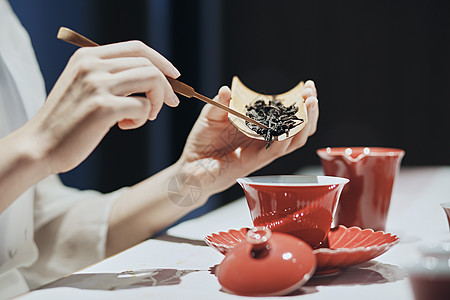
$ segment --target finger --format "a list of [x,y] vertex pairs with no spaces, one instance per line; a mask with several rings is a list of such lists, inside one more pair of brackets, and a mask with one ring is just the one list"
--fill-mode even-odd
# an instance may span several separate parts
[[94,54],[102,58],[130,57],[144,57],[148,59],[159,69],[165,74],[173,78],[176,78],[180,76],[180,72],[172,65],[173,64],[158,52],[139,41],[128,41],[90,48]]
[[100,65],[97,69],[112,73],[117,73],[126,70],[134,68],[151,66],[153,65],[150,60],[144,57],[119,57],[121,58],[100,59]]
[[314,97],[310,97],[305,101],[307,108],[308,118],[308,122],[306,126],[298,133],[290,139],[287,139],[279,142],[273,143],[269,149],[273,147],[273,153],[277,154],[282,153],[282,155],[289,153],[305,145],[309,137],[315,133],[317,127],[318,115],[318,100]]
[[305,100],[309,98],[309,97],[313,97],[314,95],[314,91],[313,89],[308,87],[309,88],[304,88],[304,90],[302,92],[302,96]]
[[[210,104],[206,105],[205,104],[204,113],[209,119],[220,121],[226,120],[228,116],[227,112],[221,109]],[[230,89],[226,86],[222,86],[219,90],[218,94],[213,100],[218,102],[228,107],[231,99],[231,93]]]
[[114,122],[117,122],[120,128],[125,129],[132,129],[137,128],[145,124],[148,118],[148,115],[150,111],[150,102],[144,97],[113,97],[109,101],[113,111],[111,115],[114,119]]
[[161,109],[164,101],[170,106],[176,106],[180,103],[164,75],[154,66],[148,66],[146,67],[142,67],[125,70],[119,73],[113,74],[113,80],[111,80],[111,92],[116,95],[125,96],[134,93],[146,93],[147,97],[151,103],[151,109],[149,117],[150,120],[154,120]]
[[173,90],[172,86],[171,86],[166,77],[164,77],[163,81],[164,81],[166,93],[166,98],[164,98],[164,102],[169,106],[171,107],[175,107],[179,105],[180,101],[179,99]]
[[112,74],[109,85],[110,85],[110,91],[115,95],[121,96],[128,95],[134,93],[143,93],[148,92],[151,88],[156,87],[164,88],[163,82],[164,75],[154,66],[148,66],[144,67],[141,67],[124,70],[118,73]]
[[172,88],[164,76],[162,79],[162,84],[163,88],[154,88],[147,92],[146,93],[147,99],[149,99],[151,107],[150,112],[148,116],[149,120],[156,120],[157,116],[162,108],[163,102],[172,107],[177,107],[180,101],[173,91]]
[[164,96],[159,89],[154,89],[146,93],[146,95],[149,100],[151,107],[149,112],[148,119],[154,121],[157,117],[157,116],[162,108],[163,104]]
[[[117,123],[119,128],[123,130],[129,130],[138,128],[144,124],[142,124],[137,123],[135,120],[129,119],[125,119],[121,121],[120,121]],[[146,119],[144,123],[148,120]]]
[[318,115],[318,103],[317,98],[311,97],[306,100],[307,111],[308,117],[308,122],[304,128],[297,134],[292,138],[292,142],[289,146],[290,150],[289,152],[301,147],[306,144],[308,137],[315,133],[317,127]]
[[313,91],[314,92],[312,96],[317,97],[317,91],[314,81],[310,80],[309,80],[305,83],[304,87],[307,88],[311,88]]
[[306,126],[308,131],[308,135],[310,136],[314,134],[316,132],[319,115],[319,111],[318,100],[316,97],[311,97],[307,99],[305,103],[307,107],[308,117],[308,123]]

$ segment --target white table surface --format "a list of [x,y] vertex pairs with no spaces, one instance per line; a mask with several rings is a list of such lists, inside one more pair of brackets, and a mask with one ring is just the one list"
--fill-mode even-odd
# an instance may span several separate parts
[[[184,222],[170,229],[167,234],[155,239],[148,240],[119,254],[56,282],[49,288],[33,291],[19,298],[22,299],[134,299],[138,298],[163,299],[250,299],[223,292],[217,278],[209,272],[210,267],[220,263],[224,256],[203,243],[203,238],[210,233],[252,225],[248,209],[243,197],[225,206],[198,218]],[[400,237],[400,243],[382,255],[371,261],[342,271],[337,275],[313,278],[304,286],[288,297],[288,299],[384,299],[414,299],[405,267],[419,258],[417,248],[424,243],[450,241],[449,229],[444,211],[439,204],[445,202],[450,202],[450,165],[440,167],[402,167],[394,188],[386,231],[396,234]],[[312,167],[301,170],[301,174],[321,174],[320,168]]]

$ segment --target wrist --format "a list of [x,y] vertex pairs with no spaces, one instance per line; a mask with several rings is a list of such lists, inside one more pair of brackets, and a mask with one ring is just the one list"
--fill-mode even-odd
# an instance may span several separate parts
[[207,178],[207,174],[199,171],[198,166],[194,166],[195,163],[185,161],[181,159],[169,168],[172,168],[171,175],[168,181],[167,187],[168,195],[171,200],[175,205],[182,206],[191,206],[194,208],[200,207],[206,203],[209,198],[213,194],[210,190]]
[[2,192],[2,197],[0,197],[0,213],[12,203],[24,192],[31,187],[36,184],[50,174],[50,169],[43,158],[42,153],[35,145],[33,141],[35,138],[26,134],[26,130],[22,128],[0,140],[0,155],[2,158],[0,161],[0,189]]
[[48,152],[45,147],[45,142],[40,138],[40,134],[29,129],[27,124],[12,134],[10,138],[14,139],[15,150],[18,154],[17,159],[19,164],[26,166],[29,171],[30,176],[35,179],[36,183],[53,173],[48,160]]
[[194,160],[185,159],[182,157],[175,165],[177,168],[177,173],[183,179],[185,179],[185,188],[189,187],[191,192],[199,192],[198,206],[205,204],[209,198],[218,192],[220,192],[221,183],[223,174],[219,174],[216,164],[211,160],[204,160],[200,159]]

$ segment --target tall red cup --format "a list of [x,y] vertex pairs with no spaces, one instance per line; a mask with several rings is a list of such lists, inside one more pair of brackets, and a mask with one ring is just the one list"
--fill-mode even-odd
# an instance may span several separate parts
[[320,158],[325,175],[343,177],[351,180],[344,188],[342,192],[334,220],[335,225],[356,226],[363,228],[370,228],[374,230],[385,230],[386,222],[395,178],[399,170],[400,164],[405,152],[400,149],[375,147],[338,147],[334,148],[325,148],[317,150],[317,154]]

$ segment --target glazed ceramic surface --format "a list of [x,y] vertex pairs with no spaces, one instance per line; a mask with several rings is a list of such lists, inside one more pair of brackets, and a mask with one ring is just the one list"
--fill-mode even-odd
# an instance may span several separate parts
[[[281,101],[283,105],[288,106],[295,104],[295,106],[299,108],[296,114],[298,118],[304,121],[290,130],[288,134],[283,134],[275,138],[275,140],[281,141],[292,137],[301,131],[306,125],[308,121],[307,110],[305,102],[302,95],[305,83],[301,82],[290,90],[284,93],[276,95],[270,95],[258,93],[250,89],[241,82],[237,76],[234,76],[232,81],[231,90],[231,95],[230,108],[234,109],[245,115],[247,111],[246,105],[253,105],[256,100],[264,100],[266,103],[271,100],[276,99]],[[244,120],[228,113],[228,117],[230,121],[236,128],[249,137],[260,140],[264,140],[264,137],[263,137],[252,130],[246,125]]]
[[348,179],[328,176],[279,175],[281,176],[259,176],[236,179],[244,191],[254,226],[262,226],[276,232],[288,233],[305,241],[313,248],[319,247],[326,237],[330,229],[341,192]]
[[310,246],[304,242],[290,235],[273,232],[261,227],[249,230],[243,240],[232,249],[231,249],[217,269],[216,272],[218,279],[224,290],[235,294],[247,296],[259,296],[282,295],[290,293],[304,284],[314,273],[316,266],[316,258]]
[[[331,230],[328,234],[328,243],[327,247],[317,249],[313,250],[317,260],[316,274],[323,274],[333,273],[342,268],[353,266],[370,260],[382,254],[399,242],[398,236],[380,231],[376,232],[370,229],[361,229],[357,227],[346,228],[345,226],[340,226]],[[211,234],[205,238],[206,243],[213,248],[225,255],[233,248],[244,240],[248,228],[243,228],[239,230],[233,229],[226,231]]]
[[318,265],[317,270],[319,274],[330,273],[336,272],[340,268],[350,267],[370,260],[384,253],[393,246],[398,243],[399,238],[395,235],[381,231],[374,231],[371,229],[362,229],[358,227],[352,227],[348,228],[342,225],[331,230],[328,236],[328,247],[319,248],[314,250],[318,261]]
[[441,206],[443,209],[446,215],[449,226],[450,229],[450,202],[446,202],[448,203],[442,203]]
[[430,299],[437,300],[447,300],[450,296],[450,267],[449,263],[450,259],[450,243],[439,243],[427,245],[424,246],[419,249],[422,255],[421,259],[412,267],[408,269],[409,276],[410,280],[416,300],[426,300]]
[[399,169],[400,164],[405,152],[399,149],[374,147],[339,147],[337,148],[325,148],[317,150],[317,154],[321,159],[323,170],[325,175],[342,177],[350,179],[350,182],[344,187],[335,217],[335,225],[356,226],[363,228],[370,228],[376,230],[385,230],[386,223],[394,181]]

